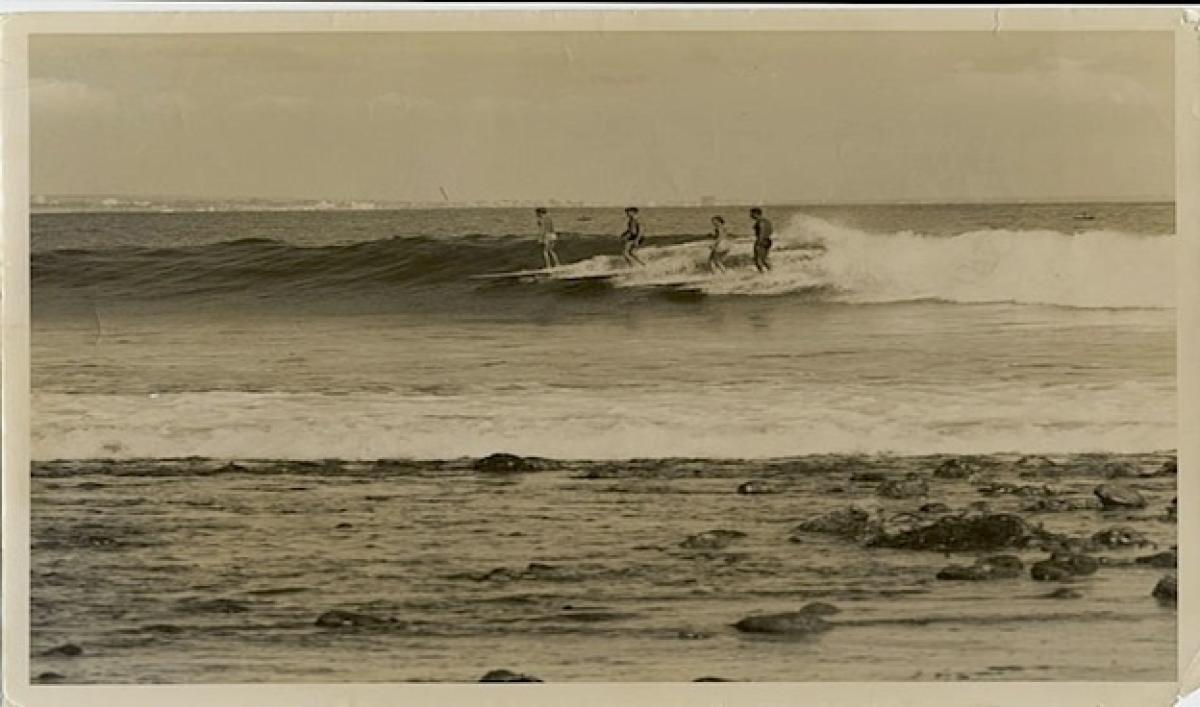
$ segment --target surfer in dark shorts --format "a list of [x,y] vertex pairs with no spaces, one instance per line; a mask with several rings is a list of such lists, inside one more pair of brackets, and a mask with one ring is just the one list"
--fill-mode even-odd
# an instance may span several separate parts
[[766,272],[770,270],[769,254],[773,243],[772,238],[774,230],[771,221],[764,216],[761,208],[756,207],[750,210],[750,217],[754,222],[754,228],[755,240],[753,249],[755,266],[759,272]]
[[540,239],[543,246],[543,256],[546,269],[561,266],[555,250],[557,238],[552,221],[544,207],[538,207],[535,211],[539,232]]
[[627,223],[625,231],[619,237],[624,241],[623,256],[628,264],[632,267],[634,263],[644,266],[645,264],[635,253],[641,247],[644,237],[642,227],[638,218],[638,209],[634,207],[629,207],[624,210],[627,217]]

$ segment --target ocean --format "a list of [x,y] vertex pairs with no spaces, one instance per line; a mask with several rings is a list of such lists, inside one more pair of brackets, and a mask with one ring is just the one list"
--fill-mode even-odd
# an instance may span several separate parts
[[[489,280],[475,276],[541,267],[531,209],[37,213],[32,217],[33,379],[33,671],[47,682],[169,682],[473,680],[497,666],[532,672],[547,680],[689,680],[708,673],[746,680],[945,679],[1174,679],[1174,612],[1148,596],[1161,572],[1133,563],[1132,547],[1110,552],[1113,567],[1074,582],[1084,596],[1065,603],[1040,598],[1047,586],[1024,579],[958,584],[934,580],[944,554],[872,549],[833,540],[787,541],[789,530],[809,516],[852,504],[900,514],[932,500],[962,509],[981,498],[980,480],[936,481],[922,501],[879,499],[874,485],[852,482],[856,470],[927,476],[948,455],[972,455],[994,466],[990,482],[1027,483],[1018,458],[1044,454],[1061,471],[1052,494],[1085,499],[1115,461],[1127,465],[1148,502],[1144,510],[1038,513],[1008,495],[987,502],[1061,533],[1086,535],[1114,525],[1133,526],[1161,550],[1174,544],[1174,524],[1163,519],[1175,480],[1150,475],[1176,448],[1174,222],[1172,203],[766,206],[777,232],[771,273],[752,270],[747,207],[644,208],[646,268],[626,269],[620,258],[621,208],[552,208],[565,269],[551,277]],[[811,597],[835,602],[843,625],[812,641],[750,640],[728,627],[746,613],[785,609]],[[319,612],[340,607],[401,617],[404,630],[331,632],[312,625]],[[474,471],[471,460],[496,451],[556,460],[538,472],[492,477]],[[719,212],[737,237],[725,274],[707,272],[709,218]],[[700,554],[680,550],[680,540],[716,527],[747,533],[733,548]],[[738,482],[771,479],[780,492],[760,497],[734,494]],[[41,655],[64,641],[82,646],[82,655]],[[553,569],[521,575],[530,562]]]

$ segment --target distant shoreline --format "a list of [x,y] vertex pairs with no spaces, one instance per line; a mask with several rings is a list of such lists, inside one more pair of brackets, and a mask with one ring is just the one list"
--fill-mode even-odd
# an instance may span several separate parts
[[[287,213],[302,212],[332,213],[341,212],[384,212],[450,210],[522,210],[541,205],[560,210],[587,210],[620,209],[626,204],[563,204],[530,202],[518,204],[424,203],[405,204],[351,201],[343,202],[307,201],[276,203],[232,202],[193,202],[189,201],[148,203],[143,199],[133,203],[122,202],[106,205],[97,203],[61,204],[30,203],[30,215],[54,214],[177,213],[250,213],[273,212]],[[762,207],[781,209],[855,207],[922,207],[987,206],[1081,206],[1118,204],[1173,205],[1174,199],[1148,198],[1124,199],[1041,200],[911,201],[781,202],[761,202]],[[749,208],[760,203],[754,202],[642,204],[644,209]],[[65,201],[71,201],[71,197],[61,197]]]

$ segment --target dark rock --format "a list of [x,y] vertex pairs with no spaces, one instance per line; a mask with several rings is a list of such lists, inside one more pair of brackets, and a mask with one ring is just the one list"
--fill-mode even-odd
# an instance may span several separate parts
[[1075,575],[1069,566],[1064,563],[1052,560],[1046,560],[1035,563],[1031,568],[1031,578],[1037,581],[1060,581],[1072,579]]
[[50,682],[62,680],[66,677],[58,672],[47,671],[38,674],[36,677],[37,680],[43,682]]
[[536,677],[528,675],[516,673],[506,669],[495,669],[487,672],[478,682],[501,683],[540,683],[544,681]]
[[1057,464],[1047,457],[1039,455],[1026,455],[1017,460],[1014,464],[1014,467],[1019,470],[1032,470],[1037,471],[1052,470],[1056,470]]
[[940,518],[932,523],[895,533],[881,533],[867,540],[868,546],[899,549],[947,551],[987,551],[1022,546],[1030,536],[1030,529],[1020,517],[1008,514],[988,514],[976,516],[953,516]]
[[1083,597],[1082,593],[1074,589],[1066,587],[1062,587],[1045,594],[1039,596],[1039,598],[1050,599],[1078,599]]
[[1177,476],[1177,459],[1170,459],[1163,464],[1157,471],[1156,475],[1161,476]]
[[1087,555],[1056,553],[1051,558],[1035,563],[1031,568],[1031,578],[1038,581],[1062,581],[1071,579],[1077,576],[1084,576],[1094,574],[1100,565],[1096,559]]
[[42,653],[43,656],[64,657],[78,657],[84,653],[83,649],[78,645],[71,643],[67,643],[47,650]]
[[1166,575],[1159,580],[1151,592],[1152,596],[1162,602],[1167,603],[1173,603],[1177,602],[1177,575]]
[[934,502],[932,503],[926,503],[919,508],[919,512],[929,514],[948,513],[951,509],[947,504],[943,503]]
[[1095,497],[1071,498],[1036,498],[1022,505],[1022,512],[1063,512],[1083,510],[1100,510],[1103,506],[1099,499]]
[[765,482],[756,480],[752,480],[740,484],[737,488],[737,493],[744,495],[771,494],[777,493],[777,490]]
[[335,529],[349,529],[353,527],[352,523],[346,522],[339,522],[335,527]]
[[876,490],[877,494],[886,498],[899,499],[915,498],[929,495],[929,484],[924,479],[908,477],[910,478],[890,480],[881,483]]
[[1151,544],[1143,535],[1134,529],[1127,526],[1118,526],[1094,533],[1091,537],[1091,541],[1095,546],[1109,548],[1119,548],[1135,546],[1145,546]]
[[970,566],[952,565],[945,568],[936,575],[937,580],[977,581],[1012,578],[1019,577],[1023,569],[1023,564],[1020,559],[1012,555],[999,555],[976,560],[975,564]]
[[941,479],[965,479],[972,475],[979,473],[982,469],[976,462],[955,458],[944,460],[933,472],[933,477]]
[[857,540],[872,527],[871,514],[864,509],[853,507],[848,507],[834,510],[818,517],[805,521],[794,529],[793,533],[810,533],[834,535],[849,540]]
[[1139,557],[1134,560],[1136,564],[1158,568],[1173,569],[1177,567],[1177,550],[1171,549],[1157,553],[1152,555]]
[[848,479],[853,482],[870,483],[878,483],[886,480],[887,476],[883,472],[871,471],[853,472]]
[[1099,472],[1102,477],[1108,479],[1130,478],[1138,475],[1138,471],[1132,464],[1125,462],[1106,462],[1101,468]]
[[820,616],[819,612],[802,611],[752,616],[744,618],[735,623],[734,627],[741,632],[752,633],[781,634],[808,634],[826,631],[832,626]]
[[733,680],[728,679],[719,677],[705,676],[694,679],[693,682],[732,682]]
[[823,616],[834,615],[840,613],[841,609],[834,605],[824,602],[812,602],[807,604],[800,609],[800,613],[805,613],[817,616]]
[[537,466],[527,459],[516,455],[504,453],[496,453],[475,461],[473,468],[477,471],[492,473],[514,473],[534,471]]
[[1094,489],[1094,493],[1105,509],[1124,508],[1143,508],[1146,504],[1145,499],[1135,490],[1119,484],[1101,484]]
[[680,543],[680,547],[691,549],[716,550],[726,548],[736,540],[746,537],[746,534],[740,531],[720,529],[716,529],[697,534],[689,537]]
[[218,613],[224,614],[247,613],[250,609],[245,603],[234,600],[221,598],[207,600],[185,599],[180,602],[181,608],[189,612],[198,613]]
[[1176,518],[1177,514],[1177,510],[1178,506],[1177,497],[1173,498],[1168,506],[1166,514],[1168,518],[1172,519]]
[[342,610],[331,610],[323,613],[316,619],[315,625],[327,628],[374,628],[393,625],[397,623],[395,619],[390,618],[386,619],[367,614]]

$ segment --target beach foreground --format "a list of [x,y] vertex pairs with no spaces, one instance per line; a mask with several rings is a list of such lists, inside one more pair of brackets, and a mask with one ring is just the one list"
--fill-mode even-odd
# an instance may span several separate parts
[[921,680],[1172,680],[1175,644],[1174,573],[1174,454],[933,456],[814,456],[758,461],[679,459],[589,462],[492,457],[486,460],[342,462],[183,460],[108,460],[35,462],[32,501],[32,680],[43,683],[167,683],[476,681],[496,668],[549,681],[690,681],[704,677],[758,681]]

